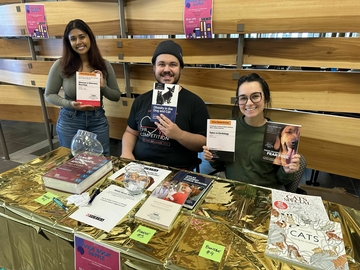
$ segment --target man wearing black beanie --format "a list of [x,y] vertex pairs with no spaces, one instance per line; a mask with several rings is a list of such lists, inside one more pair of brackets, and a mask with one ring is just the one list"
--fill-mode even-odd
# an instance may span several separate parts
[[[122,139],[122,152],[121,157],[152,162],[179,168],[188,169],[192,169],[198,162],[197,153],[202,151],[202,146],[206,144],[206,127],[209,116],[206,106],[201,98],[188,90],[180,86],[177,107],[176,119],[174,123],[168,118],[162,114],[157,117],[158,122],[151,122],[150,119],[153,89],[141,95],[134,100],[127,123],[127,127]],[[184,67],[182,49],[180,45],[171,40],[166,40],[159,43],[153,54],[152,61],[154,74],[157,82],[168,84],[178,84],[180,77],[182,68]]]

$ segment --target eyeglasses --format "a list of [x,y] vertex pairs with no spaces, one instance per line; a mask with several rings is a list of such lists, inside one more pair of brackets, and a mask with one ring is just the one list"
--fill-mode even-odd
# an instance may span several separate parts
[[262,99],[262,93],[260,92],[255,92],[251,94],[250,97],[244,96],[246,95],[241,95],[237,97],[237,103],[240,105],[245,105],[247,102],[249,98],[253,103],[257,103],[261,101]]

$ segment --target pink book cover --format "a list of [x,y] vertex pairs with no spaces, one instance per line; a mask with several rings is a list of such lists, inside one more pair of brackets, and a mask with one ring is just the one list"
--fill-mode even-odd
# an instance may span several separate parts
[[104,269],[109,270],[120,270],[120,253],[113,250],[99,243],[95,243],[94,241],[87,240],[79,236],[75,235],[74,239],[75,245],[74,244],[75,262],[75,270],[85,270],[89,269],[94,270],[100,270]]
[[48,30],[45,13],[44,6],[43,4],[25,4],[26,18],[26,24],[28,32],[31,37],[38,38],[49,38]]
[[195,39],[208,38],[212,38],[212,32],[213,34],[212,25],[212,16],[213,0],[185,0],[184,7],[184,13],[183,21],[184,31],[187,39]]

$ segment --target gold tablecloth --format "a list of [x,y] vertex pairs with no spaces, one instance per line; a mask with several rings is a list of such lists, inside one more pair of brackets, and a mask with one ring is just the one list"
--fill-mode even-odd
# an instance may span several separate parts
[[[198,208],[193,211],[183,210],[176,220],[173,228],[170,232],[157,231],[148,244],[143,244],[128,238],[139,224],[133,219],[138,207],[134,209],[108,233],[67,217],[78,208],[71,206],[68,214],[52,203],[41,205],[33,200],[46,192],[42,182],[41,175],[69,158],[70,153],[69,149],[61,147],[32,161],[0,174],[0,266],[7,270],[24,269],[57,269],[72,270],[74,266],[73,237],[75,232],[82,233],[100,242],[106,243],[121,252],[121,261],[122,269],[262,269],[300,269],[300,268],[272,260],[264,256],[271,208],[271,190],[255,186],[218,178]],[[334,203],[324,201],[325,207],[331,220],[341,223],[350,269],[360,269],[360,211]],[[225,251],[220,263],[198,256],[204,239],[225,246]],[[114,171],[124,166],[128,161],[113,157]],[[104,188],[113,183],[105,177],[94,186]],[[65,200],[68,194],[58,193],[60,199]],[[168,178],[176,173],[175,168]]]

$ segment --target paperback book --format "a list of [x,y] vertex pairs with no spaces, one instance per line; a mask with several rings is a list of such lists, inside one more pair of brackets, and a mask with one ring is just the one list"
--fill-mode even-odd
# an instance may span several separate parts
[[326,213],[321,197],[297,194],[276,190],[272,190],[272,206],[267,245],[265,251],[266,256],[277,260],[300,266],[306,269],[349,269],[345,249],[340,223],[330,221]]
[[230,162],[235,160],[235,150],[236,120],[229,120],[211,119],[207,119],[207,128],[206,145],[208,146],[210,151],[213,155],[213,159],[217,160],[228,161]]
[[42,179],[45,187],[54,189],[70,193],[80,194],[91,186],[112,170],[112,161],[102,156],[94,155],[90,153],[84,152],[72,158],[60,165],[54,168],[42,176]]
[[139,221],[153,226],[162,230],[170,230],[172,226],[183,206],[186,200],[191,192],[191,188],[188,183],[179,181],[175,179],[173,180],[164,180],[150,195],[135,215],[135,218]]
[[151,110],[150,120],[153,122],[158,122],[156,117],[162,114],[169,118],[173,122],[175,122],[176,117],[178,97],[179,91],[179,85],[171,84],[165,84],[156,82],[154,83],[153,92]]
[[191,210],[196,206],[199,201],[203,198],[205,193],[210,189],[212,185],[214,180],[210,177],[206,177],[202,175],[197,174],[186,171],[179,171],[173,178],[173,180],[181,181],[181,182],[189,184],[191,191],[189,195],[184,204],[184,207]]
[[298,152],[298,148],[300,137],[301,125],[276,122],[267,121],[266,128],[264,136],[263,145],[263,151],[262,158],[264,161],[283,166],[287,164],[291,163],[292,157]]
[[76,72],[76,101],[82,103],[82,105],[89,105],[98,107],[101,105],[100,88],[100,75],[96,73],[84,72]]
[[[147,184],[145,188],[145,189],[149,191],[152,191],[172,172],[169,170],[155,167],[151,166],[144,165],[143,167],[147,174],[148,178]],[[117,171],[115,173],[108,177],[108,179],[113,180],[117,182],[121,182],[124,180],[124,176],[127,168],[138,163],[132,162],[129,163],[129,164]]]

